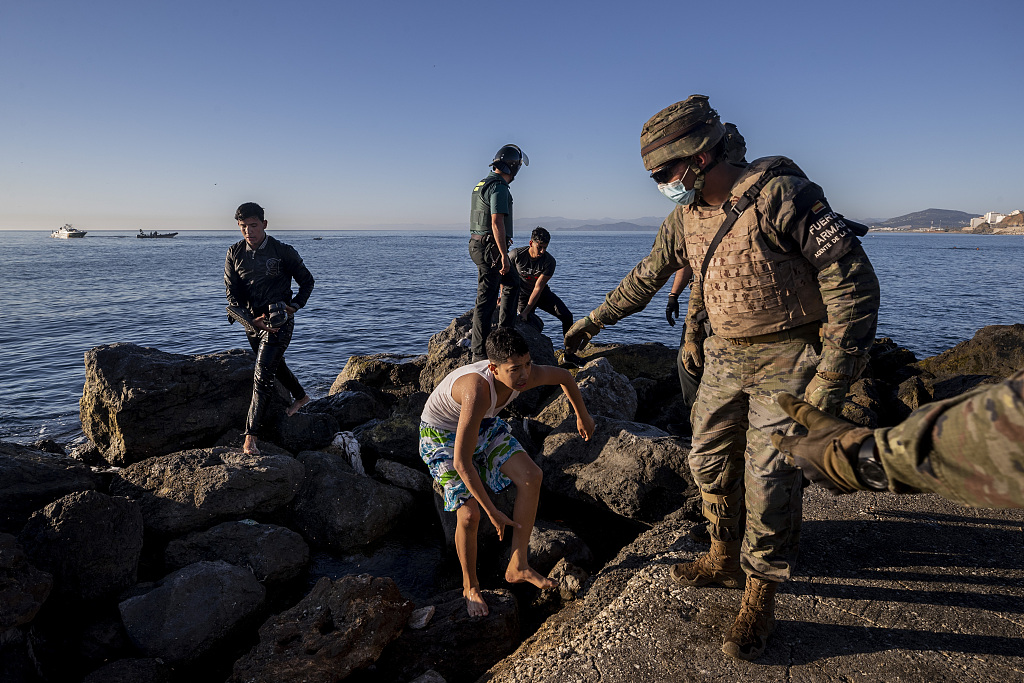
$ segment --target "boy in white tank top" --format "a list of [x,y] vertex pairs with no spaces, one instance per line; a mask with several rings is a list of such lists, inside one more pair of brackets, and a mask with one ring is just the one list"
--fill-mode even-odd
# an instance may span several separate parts
[[[482,509],[503,540],[506,525],[513,527],[512,556],[504,577],[510,583],[528,582],[540,588],[552,588],[558,585],[528,565],[527,551],[539,501],[542,472],[512,435],[509,426],[497,414],[520,393],[540,385],[560,385],[576,412],[578,433],[587,441],[594,432],[594,421],[587,410],[578,387],[569,371],[553,366],[533,365],[526,342],[513,328],[499,328],[486,339],[488,360],[461,367],[452,372],[434,389],[423,410],[420,427],[420,453],[435,480],[443,487],[445,511],[457,511],[455,543],[462,569],[464,592],[470,617],[488,615],[476,573],[477,533]],[[516,497],[512,520],[496,508],[486,489],[500,491],[511,483],[516,484]]]

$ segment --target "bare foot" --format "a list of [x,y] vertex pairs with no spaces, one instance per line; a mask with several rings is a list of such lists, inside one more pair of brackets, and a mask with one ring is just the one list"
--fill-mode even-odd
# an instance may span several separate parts
[[489,610],[478,588],[473,587],[464,590],[464,597],[466,598],[468,614],[472,617],[479,617],[489,615]]
[[245,454],[260,455],[260,452],[257,446],[257,441],[255,437],[250,435],[246,435],[243,447],[243,451]]
[[557,587],[559,583],[542,575],[531,567],[528,566],[524,569],[515,569],[510,566],[506,571],[505,576],[506,581],[510,583],[517,583],[528,582],[541,589],[548,589]]
[[301,407],[308,403],[310,399],[308,395],[307,395],[293,402],[286,411],[286,415],[290,417],[297,413]]

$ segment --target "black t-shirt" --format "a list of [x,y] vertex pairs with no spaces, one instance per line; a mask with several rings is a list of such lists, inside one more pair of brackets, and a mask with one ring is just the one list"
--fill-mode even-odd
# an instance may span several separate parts
[[556,261],[550,253],[545,252],[536,259],[531,258],[528,245],[513,250],[510,255],[510,259],[517,269],[522,283],[521,289],[525,293],[532,292],[537,280],[541,275],[545,275],[549,278],[555,273]]

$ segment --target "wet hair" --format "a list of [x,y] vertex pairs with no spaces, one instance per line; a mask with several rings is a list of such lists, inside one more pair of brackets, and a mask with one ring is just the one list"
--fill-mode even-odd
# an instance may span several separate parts
[[258,204],[254,202],[247,202],[240,205],[235,212],[235,221],[244,221],[250,218],[255,217],[261,221],[265,220],[264,215],[264,209]]
[[550,242],[550,233],[544,228],[539,226],[534,229],[531,235],[531,240],[537,242],[546,244]]
[[525,339],[519,332],[511,328],[499,327],[488,335],[485,345],[489,362],[495,365],[500,365],[507,362],[513,356],[529,355],[529,348]]

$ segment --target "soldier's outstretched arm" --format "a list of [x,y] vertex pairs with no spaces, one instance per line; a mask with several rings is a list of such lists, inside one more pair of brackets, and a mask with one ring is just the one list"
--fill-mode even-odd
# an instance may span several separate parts
[[567,351],[578,351],[605,326],[614,324],[623,318],[644,309],[658,291],[678,269],[687,264],[681,222],[676,210],[661,225],[650,254],[634,267],[619,284],[616,288],[607,294],[604,302],[584,318],[576,322],[565,337],[565,347]]
[[809,429],[807,436],[772,435],[772,442],[813,480],[838,493],[885,488],[898,493],[932,492],[957,503],[978,507],[1024,508],[1024,370],[1001,384],[984,386],[960,396],[922,406],[896,427],[868,430],[829,415],[786,393],[777,399],[789,415]]

